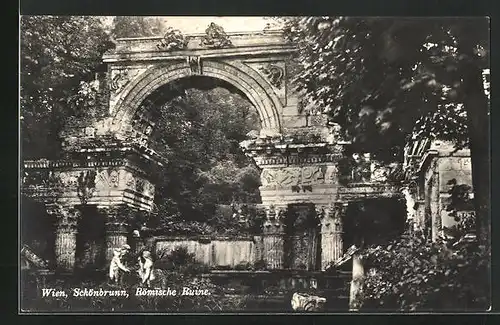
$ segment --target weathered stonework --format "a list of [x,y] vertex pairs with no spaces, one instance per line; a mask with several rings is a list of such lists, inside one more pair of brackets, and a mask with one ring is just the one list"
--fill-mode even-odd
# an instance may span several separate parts
[[130,216],[125,213],[123,206],[116,206],[98,207],[99,212],[101,213],[106,220],[105,226],[106,228],[106,260],[110,261],[113,256],[113,250],[121,247],[127,243],[129,231]]
[[287,236],[286,240],[290,242],[287,248],[290,252],[285,252],[287,259],[287,267],[300,270],[308,270],[312,271],[317,269],[317,257],[319,249],[318,245],[319,241],[319,222],[311,205],[297,205],[293,206],[289,206],[287,216],[289,220],[287,223],[289,228],[287,230],[286,228]]
[[318,216],[321,222],[321,248],[322,256],[321,260],[322,262],[321,269],[326,270],[328,266],[337,261],[343,256],[343,241],[342,237],[343,233],[343,221],[347,208],[347,204],[343,203],[336,203],[326,207],[321,207],[317,209]]
[[284,268],[284,244],[285,224],[284,226],[285,210],[282,208],[277,208],[273,206],[269,206],[266,212],[266,219],[263,225],[263,238],[264,254],[263,258],[266,264],[269,269],[280,269]]
[[[401,196],[398,187],[388,183],[379,167],[364,170],[362,178],[341,174],[339,162],[345,155],[345,148],[350,143],[343,141],[338,125],[329,125],[325,116],[307,116],[301,111],[299,98],[291,86],[294,68],[288,59],[296,49],[277,32],[249,33],[223,33],[214,25],[205,34],[182,37],[173,31],[172,37],[157,38],[118,39],[115,49],[104,55],[103,60],[108,67],[107,83],[110,89],[108,115],[86,125],[67,127],[62,134],[63,159],[56,161],[25,161],[23,193],[40,201],[72,209],[79,205],[99,207],[106,222],[106,247],[108,259],[112,249],[127,242],[129,220],[119,212],[121,207],[134,210],[151,211],[155,194],[154,171],[168,163],[149,146],[155,126],[155,117],[147,103],[162,86],[184,78],[202,76],[225,81],[243,93],[257,110],[261,121],[261,132],[257,139],[244,141],[241,145],[246,154],[253,158],[262,171],[260,191],[263,205],[270,207],[263,228],[263,249],[257,255],[266,261],[268,269],[284,268],[284,211],[292,204],[310,204],[327,207],[333,202],[348,202],[368,198],[396,198]],[[323,224],[325,240],[323,265],[336,259],[342,251],[342,229],[330,229],[332,222]],[[75,261],[61,255],[65,249],[70,254],[76,233],[62,232],[58,238],[59,262],[66,269],[71,269]],[[294,242],[303,264],[312,258],[313,252],[304,253],[303,237],[316,243],[315,237],[305,230],[302,234],[296,233]],[[174,38],[182,42],[174,46],[170,44]]]
[[57,268],[63,271],[70,272],[74,271],[75,263],[76,239],[78,222],[81,216],[81,212],[77,208],[71,207],[63,207],[56,205],[49,205],[47,209],[48,214],[54,215],[56,219],[55,255]]
[[457,223],[447,210],[449,195],[448,191],[452,188],[450,181],[455,180],[456,184],[460,184],[467,185],[472,187],[472,176],[470,154],[469,149],[455,150],[452,143],[436,140],[434,141],[423,141],[407,146],[415,149],[408,149],[412,154],[406,165],[408,172],[407,177],[416,187],[411,194],[415,204],[414,208],[415,212],[415,226],[419,229],[429,234],[432,240],[436,240],[439,236],[443,234],[443,228],[447,228],[451,227]]

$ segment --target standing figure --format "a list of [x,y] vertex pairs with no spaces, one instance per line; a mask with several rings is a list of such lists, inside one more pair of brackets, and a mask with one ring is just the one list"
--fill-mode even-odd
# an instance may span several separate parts
[[125,266],[124,266],[122,262],[123,250],[115,249],[113,252],[113,257],[110,264],[109,271],[109,277],[112,283],[122,283],[122,272],[130,272],[130,270]]
[[141,279],[141,284],[145,285],[148,287],[152,286],[151,285],[151,281],[155,279],[153,267],[153,262],[151,257],[151,253],[148,251],[143,251],[141,256],[139,258],[139,268],[138,272]]

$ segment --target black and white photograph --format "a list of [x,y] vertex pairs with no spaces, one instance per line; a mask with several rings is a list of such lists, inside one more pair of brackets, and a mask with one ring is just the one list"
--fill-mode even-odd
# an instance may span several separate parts
[[219,16],[88,16],[21,15],[19,38],[19,301],[19,314],[225,314],[295,314],[429,313],[486,312],[491,310],[490,21],[488,17]]

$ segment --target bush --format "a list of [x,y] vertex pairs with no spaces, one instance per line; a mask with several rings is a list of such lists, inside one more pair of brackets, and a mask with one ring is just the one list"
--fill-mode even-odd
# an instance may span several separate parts
[[401,239],[392,243],[385,247],[379,247],[365,249],[362,255],[367,267],[363,291],[363,308],[368,310],[375,309],[385,309],[407,311],[450,310],[485,310],[489,307],[490,287],[490,250],[479,246],[475,242],[453,247],[452,243],[440,241],[434,243],[428,242],[421,236],[414,236],[404,235]]

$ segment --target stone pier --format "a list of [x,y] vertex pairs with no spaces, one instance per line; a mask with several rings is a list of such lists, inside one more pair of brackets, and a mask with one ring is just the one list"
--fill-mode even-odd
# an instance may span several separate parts
[[352,311],[357,311],[362,307],[363,283],[365,274],[364,271],[363,260],[360,255],[357,253],[352,256],[352,279],[350,287],[350,291],[349,310]]
[[48,206],[47,209],[48,213],[56,216],[55,250],[55,254],[56,266],[60,271],[73,272],[75,265],[76,239],[78,222],[81,216],[81,211],[73,207],[67,207],[57,206]]
[[321,269],[324,270],[332,263],[341,258],[343,254],[343,221],[343,217],[347,209],[347,203],[338,203],[326,207],[322,207],[317,210],[321,221]]
[[110,261],[113,256],[113,251],[115,248],[119,248],[126,244],[127,244],[128,231],[129,225],[127,216],[123,214],[119,206],[113,206],[111,207],[100,207],[98,208],[101,214],[103,214],[106,219],[105,228],[106,226],[106,260]]
[[263,225],[263,244],[264,248],[263,257],[267,265],[268,269],[284,269],[284,240],[285,230],[284,228],[285,208],[278,208],[271,206],[266,210],[266,220]]

